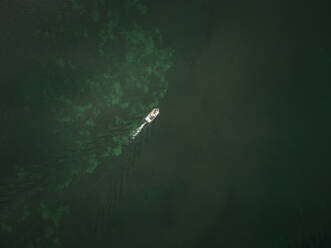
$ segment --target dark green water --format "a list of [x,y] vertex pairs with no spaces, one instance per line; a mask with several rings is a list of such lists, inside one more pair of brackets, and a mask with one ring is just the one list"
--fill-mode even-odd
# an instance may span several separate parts
[[[158,26],[162,32],[167,45],[175,48],[175,63],[167,75],[169,90],[160,107],[160,116],[142,134],[141,152],[135,164],[128,169],[123,161],[119,159],[117,166],[99,168],[93,175],[85,176],[59,197],[58,201],[70,204],[72,210],[61,225],[60,237],[66,247],[269,247],[296,247],[320,232],[329,237],[331,199],[330,194],[331,180],[329,151],[330,129],[330,65],[331,53],[329,28],[326,7],[311,3],[281,2],[269,4],[256,1],[231,3],[216,1],[166,1],[160,2],[148,1],[149,13],[142,22],[147,26]],[[14,137],[12,143],[19,143],[20,135],[14,135],[14,128],[6,126],[3,137]],[[10,60],[13,75],[16,61]],[[14,235],[26,235],[24,229]],[[323,246],[312,245],[308,247],[329,247],[330,243]],[[26,67],[23,61],[19,68]],[[14,122],[19,117],[11,117]],[[9,102],[14,98],[7,96]]]

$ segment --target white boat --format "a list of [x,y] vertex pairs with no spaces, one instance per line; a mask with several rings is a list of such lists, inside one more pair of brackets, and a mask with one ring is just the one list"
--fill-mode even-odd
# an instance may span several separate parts
[[145,117],[145,121],[149,123],[153,121],[159,113],[159,108],[155,108]]
[[132,140],[134,140],[137,135],[141,132],[145,125],[150,123],[156,118],[159,113],[159,108],[155,108],[144,118],[144,122],[133,132],[131,136]]

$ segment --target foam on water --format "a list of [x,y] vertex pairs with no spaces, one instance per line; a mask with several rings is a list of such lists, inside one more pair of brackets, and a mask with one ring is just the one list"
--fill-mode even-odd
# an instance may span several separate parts
[[142,130],[147,123],[145,120],[133,133],[131,137],[133,141],[135,138]]

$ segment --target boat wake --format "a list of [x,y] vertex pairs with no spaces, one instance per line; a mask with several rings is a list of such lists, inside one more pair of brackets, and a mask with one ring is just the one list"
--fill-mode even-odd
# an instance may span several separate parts
[[147,123],[146,121],[142,123],[132,134],[131,139],[134,140],[135,138],[142,130]]

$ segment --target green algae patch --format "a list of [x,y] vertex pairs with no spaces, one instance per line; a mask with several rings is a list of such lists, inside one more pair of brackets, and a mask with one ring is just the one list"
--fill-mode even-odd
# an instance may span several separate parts
[[122,152],[122,146],[121,145],[117,145],[113,150],[113,155],[115,156],[119,156]]
[[[85,0],[70,1],[71,8],[65,8],[47,25],[42,25],[32,34],[42,51],[52,51],[40,57],[36,56],[35,61],[40,67],[40,71],[29,76],[24,84],[24,111],[28,116],[34,113],[37,103],[36,99],[40,99],[42,108],[50,126],[39,129],[47,129],[47,139],[52,142],[48,150],[50,156],[42,163],[34,164],[35,168],[31,170],[32,166],[18,167],[13,174],[12,179],[7,188],[11,192],[32,185],[38,185],[38,192],[42,194],[61,194],[73,184],[81,175],[94,173],[101,166],[110,162],[126,155],[131,133],[150,110],[161,102],[167,92],[168,84],[165,78],[167,70],[172,66],[173,50],[163,44],[161,33],[157,28],[146,29],[136,23],[135,18],[147,13],[147,8],[138,0],[118,1],[119,6],[105,7],[105,1],[99,0],[87,7]],[[17,221],[12,222],[22,225],[39,214],[40,219],[46,224],[43,235],[50,245],[60,246],[58,235],[61,218],[70,211],[65,207],[52,208],[46,204],[38,202],[37,208],[26,209],[22,207],[17,209]],[[0,232],[14,232],[16,227],[1,222]],[[45,179],[39,188],[40,179]],[[31,243],[28,247],[36,246]]]

